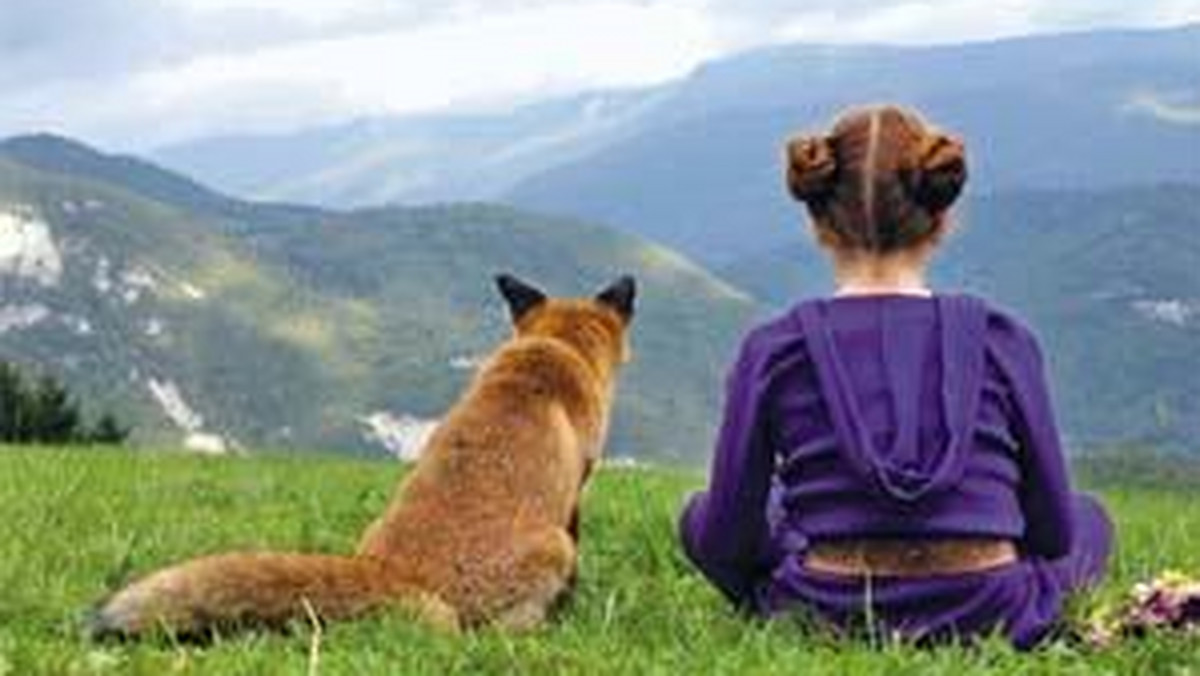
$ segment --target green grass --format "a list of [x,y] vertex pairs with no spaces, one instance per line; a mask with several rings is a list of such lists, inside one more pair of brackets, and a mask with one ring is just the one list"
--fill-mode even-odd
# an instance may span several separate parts
[[[391,674],[509,673],[752,674],[766,673],[1007,674],[1041,673],[1200,674],[1200,644],[1176,636],[1129,641],[1104,652],[1058,642],[1031,654],[1018,654],[997,640],[975,648],[915,649],[901,644],[870,647],[787,621],[751,622],[738,618],[685,562],[675,540],[675,518],[683,496],[701,483],[700,475],[664,471],[604,470],[589,490],[584,513],[581,582],[576,598],[555,624],[535,633],[512,637],[489,630],[457,637],[437,635],[393,614],[329,626],[318,637],[301,623],[290,634],[252,633],[226,638],[209,647],[172,645],[167,640],[102,646],[83,639],[79,619],[91,604],[130,576],[185,557],[232,548],[276,548],[341,551],[352,548],[359,530],[384,506],[402,469],[390,463],[315,457],[204,458],[178,455],[82,450],[0,449],[0,676],[33,673],[307,673],[315,660],[320,673]],[[1107,597],[1164,568],[1200,569],[1200,508],[1193,485],[1107,479],[1098,487],[1117,517],[1121,543],[1111,581],[1099,594]]]

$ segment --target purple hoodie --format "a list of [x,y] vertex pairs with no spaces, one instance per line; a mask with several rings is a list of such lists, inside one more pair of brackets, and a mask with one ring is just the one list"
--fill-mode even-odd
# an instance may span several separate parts
[[[681,534],[688,555],[732,601],[765,611],[807,599],[779,595],[779,585],[797,587],[788,577],[805,576],[802,561],[809,539],[992,536],[1017,540],[1027,561],[1060,560],[1072,552],[1077,505],[1069,484],[1036,339],[1020,322],[972,295],[871,295],[806,301],[747,335],[727,382],[726,406],[707,492],[694,496],[681,519]],[[915,618],[919,636],[942,628],[934,618]],[[850,593],[846,605],[861,608],[863,599]],[[901,611],[898,625],[914,625]]]

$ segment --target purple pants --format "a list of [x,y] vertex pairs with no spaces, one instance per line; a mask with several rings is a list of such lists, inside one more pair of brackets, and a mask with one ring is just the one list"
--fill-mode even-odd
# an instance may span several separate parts
[[[1102,505],[1089,495],[1075,495],[1075,539],[1067,556],[1054,560],[1028,558],[984,572],[916,578],[866,578],[814,572],[802,567],[803,552],[785,554],[767,577],[754,586],[756,598],[742,600],[766,616],[798,608],[810,610],[839,628],[861,627],[869,620],[875,630],[922,643],[962,640],[1000,631],[1018,648],[1029,649],[1059,624],[1065,597],[1102,579],[1112,550],[1114,533],[1112,523]],[[729,573],[698,559],[686,539],[683,546],[699,569],[719,586]]]

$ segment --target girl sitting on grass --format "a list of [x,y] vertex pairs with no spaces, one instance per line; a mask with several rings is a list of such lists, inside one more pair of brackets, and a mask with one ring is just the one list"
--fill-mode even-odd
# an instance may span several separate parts
[[930,127],[910,111],[886,106],[851,111],[840,118],[829,135],[796,138],[787,145],[787,183],[792,195],[806,204],[818,241],[832,258],[837,289],[832,297],[806,300],[749,333],[727,379],[726,406],[707,491],[693,496],[681,517],[681,535],[688,557],[733,603],[764,616],[802,607],[844,629],[869,622],[872,630],[925,643],[1000,631],[1021,649],[1032,646],[1057,624],[1067,595],[1100,579],[1114,538],[1111,521],[1096,500],[1072,492],[1036,338],[1018,319],[977,297],[931,291],[925,280],[925,268],[949,226],[947,213],[967,178],[962,143]]

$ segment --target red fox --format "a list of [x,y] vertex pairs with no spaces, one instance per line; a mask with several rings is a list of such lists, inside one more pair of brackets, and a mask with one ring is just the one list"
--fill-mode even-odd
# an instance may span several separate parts
[[312,613],[323,620],[344,619],[387,606],[406,607],[427,624],[455,631],[488,623],[512,630],[536,627],[575,580],[580,492],[603,448],[617,371],[629,358],[627,331],[634,311],[635,281],[624,276],[591,299],[554,299],[507,273],[495,279],[514,323],[514,336],[499,347],[479,369],[472,383],[431,435],[414,469],[405,477],[385,513],[366,529],[354,556],[289,553],[232,553],[199,558],[153,573],[111,596],[94,614],[91,626],[94,636],[136,636],[159,628],[184,637],[249,625],[277,627]]

